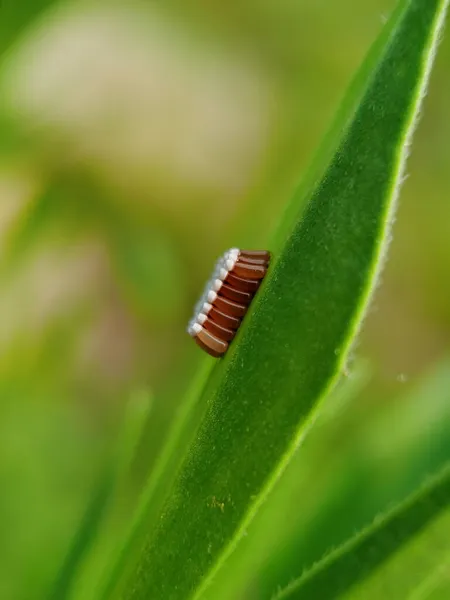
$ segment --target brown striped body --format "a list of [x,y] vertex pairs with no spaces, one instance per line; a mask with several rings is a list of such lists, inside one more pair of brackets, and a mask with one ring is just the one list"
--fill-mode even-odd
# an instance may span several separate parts
[[270,260],[270,253],[266,251],[251,251],[232,249],[225,253],[217,263],[215,271],[203,294],[195,314],[189,325],[188,332],[202,349],[214,357],[220,357],[225,353],[249,307],[255,294],[267,272]]

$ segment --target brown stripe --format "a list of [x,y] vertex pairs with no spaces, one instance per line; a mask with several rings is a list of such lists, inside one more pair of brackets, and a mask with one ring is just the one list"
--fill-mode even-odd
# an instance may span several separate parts
[[257,258],[250,258],[243,255],[239,255],[239,261],[248,264],[254,264],[263,266],[268,267],[269,261],[265,259]]
[[243,317],[247,311],[247,306],[237,303],[220,296],[218,296],[212,305],[222,312],[229,315],[236,317]]
[[227,284],[223,284],[219,292],[219,295],[222,295],[227,298],[234,301],[238,302],[247,306],[249,305],[254,295],[249,292],[234,288]]
[[232,273],[229,273],[225,279],[225,282],[234,288],[237,289],[254,293],[259,288],[260,282],[259,280],[251,280],[239,277]]
[[232,273],[236,275],[247,279],[260,280],[266,275],[267,269],[265,266],[257,265],[253,265],[244,263],[238,260],[233,268]]
[[231,341],[234,337],[237,331],[223,327],[214,321],[212,319],[208,318],[203,325],[204,328],[220,339],[227,342]]
[[258,251],[240,250],[240,255],[241,255],[248,258],[258,259],[262,259],[268,262],[269,261],[271,256],[269,251]]
[[210,318],[224,327],[230,329],[237,330],[241,322],[241,319],[225,314],[218,310],[217,308],[213,307],[208,314],[208,318]]
[[200,347],[212,356],[217,358],[221,356],[225,353],[228,348],[228,343],[218,338],[206,330],[202,329],[199,334],[196,335],[194,339]]

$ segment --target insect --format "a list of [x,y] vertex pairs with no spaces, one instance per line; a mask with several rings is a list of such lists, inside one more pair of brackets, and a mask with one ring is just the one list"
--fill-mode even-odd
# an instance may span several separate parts
[[203,293],[194,310],[194,315],[189,323],[187,331],[201,348],[214,357],[219,357],[225,354],[239,327],[249,307],[254,296],[267,272],[270,260],[270,251],[251,251],[232,248],[224,253],[218,260],[210,280],[207,283]]

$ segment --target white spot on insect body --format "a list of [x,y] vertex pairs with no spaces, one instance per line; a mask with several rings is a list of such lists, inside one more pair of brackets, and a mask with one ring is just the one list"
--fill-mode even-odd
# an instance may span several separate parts
[[234,268],[241,251],[237,248],[231,248],[224,253],[216,262],[211,279],[208,280],[201,296],[194,309],[194,315],[189,324],[187,330],[190,336],[195,337],[202,330],[201,326],[205,323],[208,314],[211,310],[225,279]]
[[212,308],[212,306],[210,303],[206,302],[205,302],[202,307],[201,312],[202,313],[206,315],[209,313]]
[[207,300],[209,304],[213,304],[217,297],[217,293],[213,290],[209,290],[208,294],[207,295]]
[[219,292],[223,284],[223,281],[219,279],[215,279],[212,284],[212,288],[215,292]]
[[191,322],[188,328],[188,332],[191,337],[195,337],[197,335],[201,332],[203,328],[202,327],[199,323],[195,322],[192,323]]

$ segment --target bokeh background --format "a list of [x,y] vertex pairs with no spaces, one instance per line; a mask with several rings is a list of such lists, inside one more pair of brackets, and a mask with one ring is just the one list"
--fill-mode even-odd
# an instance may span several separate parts
[[[112,447],[127,403],[141,397],[152,405],[140,451],[115,513],[81,576],[73,597],[91,598],[106,556],[126,527],[134,504],[200,359],[199,351],[184,332],[192,307],[216,256],[229,246],[264,247],[327,127],[351,77],[392,9],[393,0],[290,0],[166,1],[0,0],[0,599],[46,598],[66,554]],[[224,593],[220,578],[210,598],[262,597],[268,580],[289,580],[299,556],[311,561],[354,529],[355,518],[362,525],[385,505],[404,496],[430,470],[449,455],[450,405],[450,38],[443,41],[408,168],[388,262],[347,377],[349,381],[336,410],[307,441],[303,462],[296,460],[276,493],[225,570],[222,583],[234,575],[236,590]],[[256,561],[251,575],[239,571],[239,556],[251,554],[269,530],[274,536],[271,552]],[[282,529],[303,532],[286,542]]]

